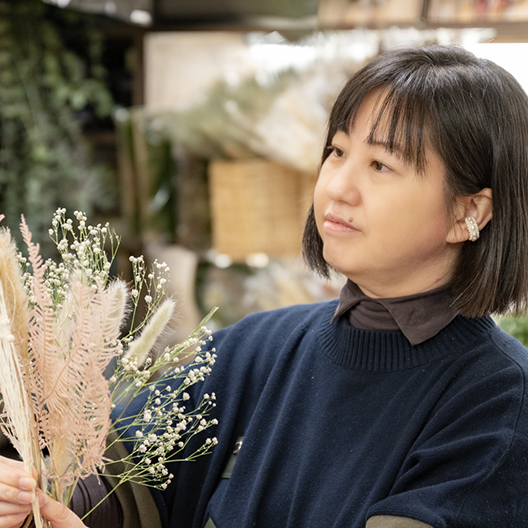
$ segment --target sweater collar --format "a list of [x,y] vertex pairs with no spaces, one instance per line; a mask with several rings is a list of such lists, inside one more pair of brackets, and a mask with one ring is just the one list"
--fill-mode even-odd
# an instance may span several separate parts
[[364,294],[358,286],[348,279],[340,293],[340,300],[332,322],[346,314],[351,325],[359,329],[368,330],[386,331],[401,330],[412,345],[417,345],[431,338],[447,326],[456,316],[458,312],[453,306],[453,298],[449,284],[435,289],[413,295],[393,298],[371,298]]
[[328,324],[336,310],[337,300],[329,304],[326,315],[322,317],[319,331],[323,350],[334,363],[350,368],[373,371],[398,371],[421,366],[450,354],[460,355],[463,351],[470,351],[478,348],[480,343],[489,340],[489,332],[496,326],[491,318],[470,319],[458,315],[432,338],[413,346],[401,330],[388,331],[384,330],[361,330],[349,324],[347,317],[339,317],[334,324]]

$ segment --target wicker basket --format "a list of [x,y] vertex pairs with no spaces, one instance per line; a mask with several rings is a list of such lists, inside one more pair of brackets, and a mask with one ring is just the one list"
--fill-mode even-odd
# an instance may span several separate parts
[[236,261],[242,261],[250,254],[263,252],[273,257],[300,255],[302,232],[307,210],[311,202],[311,196],[315,177],[290,168],[275,162],[261,159],[246,159],[233,161],[212,161],[209,168],[209,183],[211,204],[213,245],[218,252],[228,254]]

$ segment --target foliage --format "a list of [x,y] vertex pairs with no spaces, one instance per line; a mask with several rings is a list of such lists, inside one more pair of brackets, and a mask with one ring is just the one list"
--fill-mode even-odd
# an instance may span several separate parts
[[[0,0],[0,209],[6,214],[6,222],[18,238],[17,225],[21,214],[25,215],[36,240],[44,244],[43,251],[49,255],[53,247],[45,235],[47,221],[60,204],[92,213],[96,203],[99,208],[110,207],[115,198],[108,193],[109,169],[95,163],[81,127],[80,112],[90,106],[100,117],[108,116],[112,109],[112,98],[105,82],[105,70],[101,62],[103,43],[102,35],[95,30],[93,17],[45,5],[41,0]],[[67,31],[75,35],[75,41],[86,49],[87,57],[82,57],[65,44]]]
[[501,328],[518,340],[526,347],[528,347],[528,317],[502,316],[497,319],[497,322]]

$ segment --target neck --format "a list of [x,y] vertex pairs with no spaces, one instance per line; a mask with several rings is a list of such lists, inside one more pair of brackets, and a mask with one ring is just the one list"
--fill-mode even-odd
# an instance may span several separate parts
[[384,299],[404,297],[418,294],[433,290],[442,287],[450,282],[450,276],[445,275],[432,280],[426,280],[420,283],[402,284],[396,284],[392,283],[386,284],[377,284],[371,285],[368,281],[358,282],[352,278],[348,277],[351,281],[355,283],[366,296],[375,299]]

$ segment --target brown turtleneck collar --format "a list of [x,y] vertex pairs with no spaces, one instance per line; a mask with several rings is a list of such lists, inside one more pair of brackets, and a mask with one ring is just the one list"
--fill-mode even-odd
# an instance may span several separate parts
[[348,279],[341,291],[339,304],[332,321],[347,313],[350,324],[357,328],[367,330],[382,330],[386,331],[401,330],[413,346],[421,343],[434,336],[449,324],[459,312],[453,307],[453,299],[449,284],[425,292],[407,296],[392,298],[371,298],[364,294],[358,286]]

